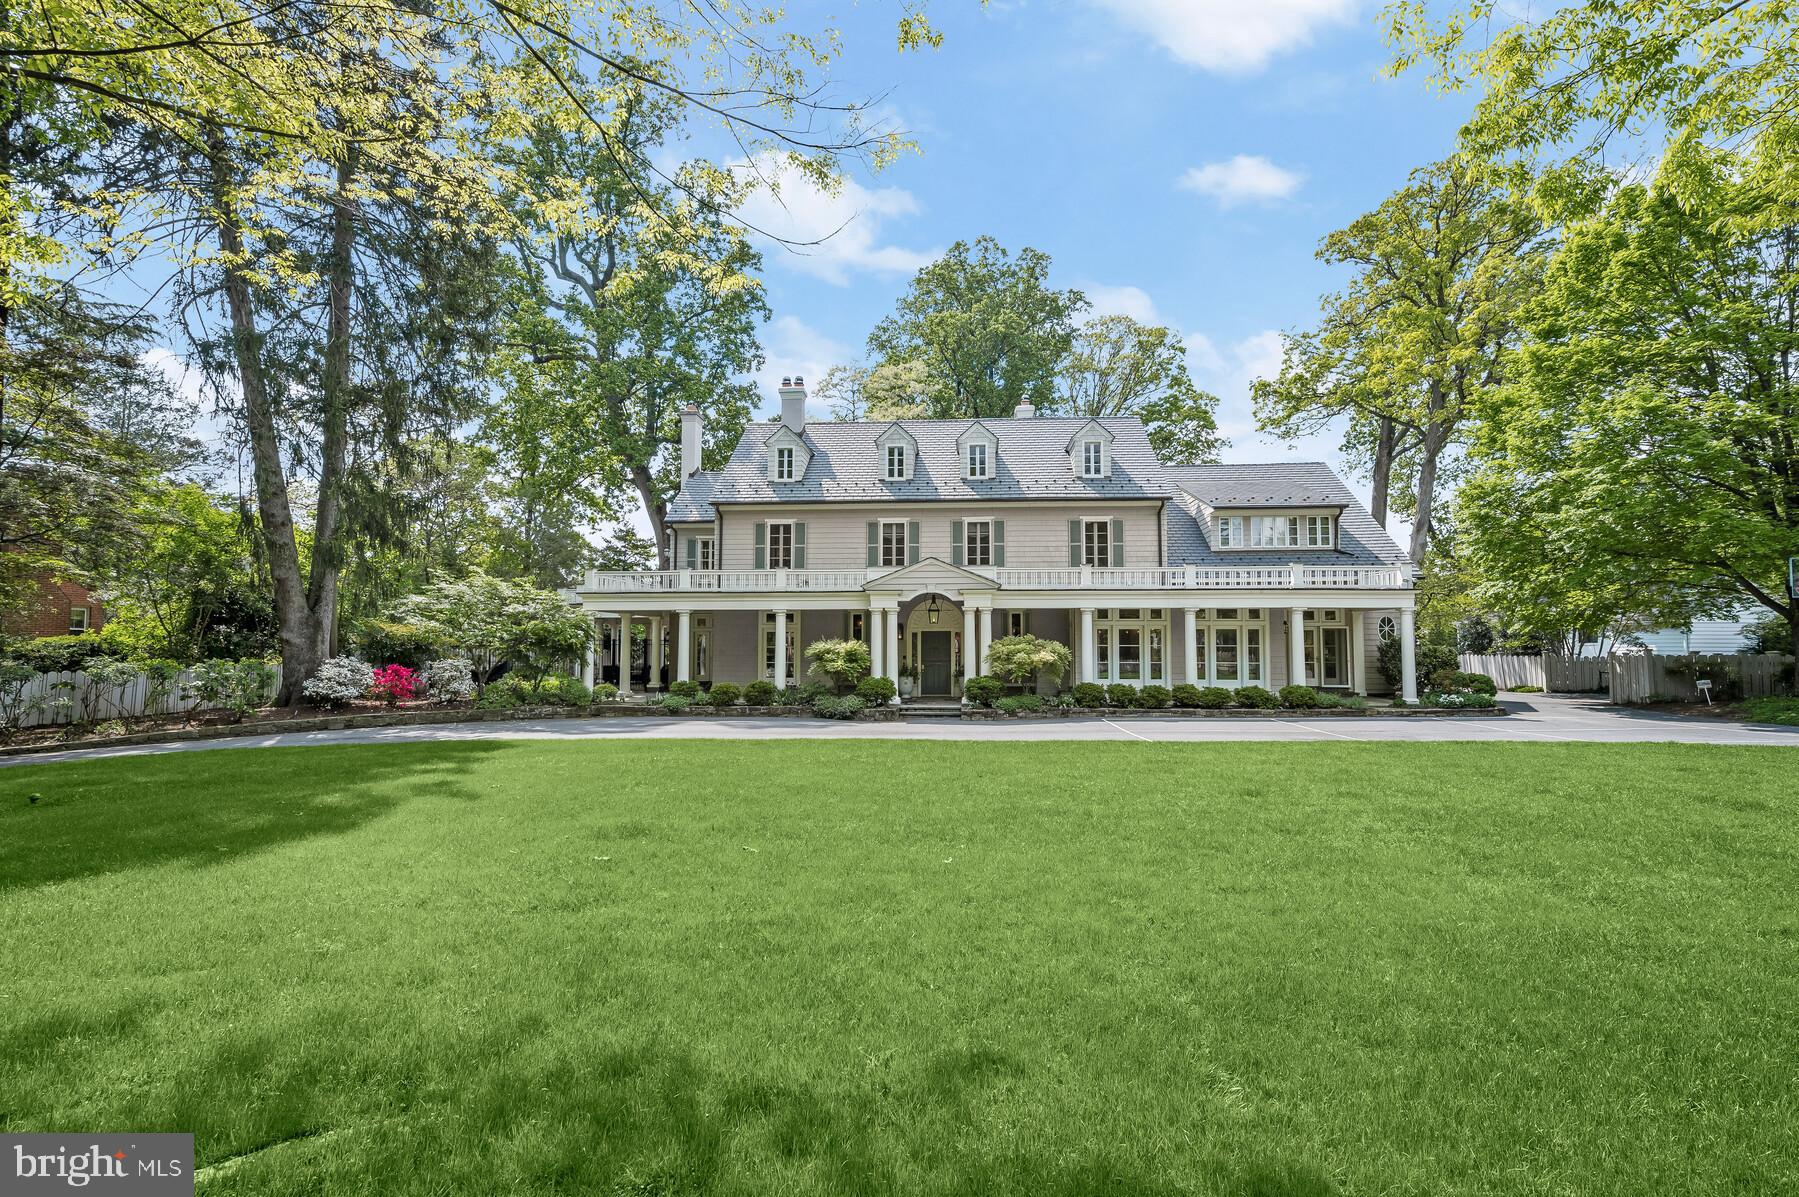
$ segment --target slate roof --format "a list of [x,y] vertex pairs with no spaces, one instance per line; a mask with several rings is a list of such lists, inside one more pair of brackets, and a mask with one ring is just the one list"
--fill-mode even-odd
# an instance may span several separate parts
[[[960,501],[1050,499],[1166,499],[1175,492],[1136,418],[1107,418],[1096,421],[1112,434],[1110,478],[1080,478],[1071,467],[1067,449],[1073,436],[1089,418],[1044,417],[898,421],[918,444],[912,478],[890,482],[884,478],[876,442],[895,422],[810,422],[803,437],[814,454],[801,481],[775,484],[768,481],[765,442],[781,425],[771,422],[749,425],[723,471],[692,476],[671,508],[671,521],[711,520],[716,505],[736,503],[863,501]],[[998,439],[989,479],[966,479],[957,439],[977,422]]]
[[[1382,526],[1378,525],[1327,463],[1318,462],[1279,462],[1275,463],[1183,466],[1163,466],[1164,473],[1187,498],[1188,502],[1177,500],[1168,507],[1169,562],[1171,566],[1236,564],[1247,565],[1286,565],[1297,558],[1291,550],[1213,550],[1195,512],[1189,509],[1192,501],[1225,508],[1268,506],[1340,506],[1338,548],[1326,558],[1340,564],[1399,564],[1407,557]],[[1296,559],[1305,561],[1326,559],[1316,549]]]

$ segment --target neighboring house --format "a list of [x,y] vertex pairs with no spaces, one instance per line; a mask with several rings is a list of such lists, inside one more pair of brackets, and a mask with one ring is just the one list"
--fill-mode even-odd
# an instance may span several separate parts
[[[1136,418],[1039,417],[1025,404],[1008,419],[806,423],[802,381],[781,388],[781,420],[749,426],[722,471],[700,470],[701,415],[691,407],[682,416],[682,489],[670,508],[674,571],[589,572],[568,596],[600,622],[601,648],[587,675],[657,689],[667,680],[798,683],[806,680],[805,647],[818,640],[850,637],[868,642],[876,675],[913,678],[920,698],[957,698],[964,680],[982,673],[992,639],[1024,631],[1071,646],[1075,681],[1280,687],[1299,676],[1292,663],[1303,658],[1306,683],[1347,694],[1381,689],[1375,655],[1381,631],[1399,633],[1410,650],[1414,600],[1410,563],[1330,469],[1321,463],[1184,466],[1161,462]],[[620,630],[627,621],[646,630],[636,668],[618,673]]]
[[[1747,628],[1768,614],[1767,608],[1751,603],[1731,618],[1695,619],[1689,627],[1653,629],[1629,634],[1618,644],[1608,645],[1608,651],[1623,652],[1639,651],[1671,656],[1688,654],[1727,655],[1750,651]],[[1581,645],[1580,656],[1599,656],[1600,643],[1589,643]]]
[[40,573],[35,578],[36,594],[21,607],[0,614],[0,629],[9,635],[32,637],[59,636],[100,630],[107,622],[104,607],[94,594],[77,582],[57,580],[48,573]]

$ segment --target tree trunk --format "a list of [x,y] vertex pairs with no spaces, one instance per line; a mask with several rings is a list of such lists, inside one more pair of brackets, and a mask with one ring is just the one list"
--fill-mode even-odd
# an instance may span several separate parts
[[242,231],[232,193],[227,144],[216,130],[208,139],[214,221],[225,261],[224,286],[232,332],[232,345],[243,401],[262,534],[272,581],[282,664],[277,703],[286,706],[298,700],[301,686],[321,661],[318,623],[306,600],[278,433],[261,361],[261,336],[258,332],[250,286],[241,268],[246,260]]
[[341,565],[342,484],[347,459],[351,348],[351,307],[353,287],[354,214],[349,194],[355,170],[356,148],[346,148],[337,165],[336,188],[331,206],[331,251],[327,268],[328,286],[326,340],[321,391],[321,468],[307,601],[317,623],[320,661],[332,652],[335,635]]
[[1398,432],[1394,421],[1388,416],[1378,416],[1377,421],[1377,436],[1372,473],[1371,515],[1376,523],[1385,529],[1389,506],[1389,493]]
[[1435,481],[1439,458],[1447,440],[1447,431],[1441,423],[1433,422],[1425,427],[1422,439],[1415,503],[1414,521],[1409,552],[1414,563],[1421,563],[1432,532]]
[[654,479],[648,468],[642,465],[634,465],[631,469],[631,476],[651,525],[657,554],[657,569],[666,571],[674,568],[672,563],[673,553],[667,535],[666,506],[657,494]]

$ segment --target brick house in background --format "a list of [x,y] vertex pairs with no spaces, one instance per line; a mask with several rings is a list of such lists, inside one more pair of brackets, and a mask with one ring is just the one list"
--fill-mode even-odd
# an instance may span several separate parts
[[0,612],[0,630],[9,635],[31,637],[56,636],[98,631],[105,626],[106,614],[101,601],[86,587],[77,582],[56,579],[47,573],[39,573],[35,579],[36,595],[21,606]]

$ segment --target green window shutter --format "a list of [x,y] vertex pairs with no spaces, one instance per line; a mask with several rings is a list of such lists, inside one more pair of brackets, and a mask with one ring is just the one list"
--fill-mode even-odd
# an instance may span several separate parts
[[1124,522],[1120,519],[1112,519],[1111,524],[1111,566],[1121,568],[1124,564]]
[[806,524],[802,521],[796,521],[793,525],[793,568],[798,569],[806,569]]
[[880,563],[880,526],[878,521],[869,521],[866,526],[867,532],[867,566],[872,567],[878,567]]
[[963,520],[953,520],[952,525],[952,564],[960,566],[965,565],[964,526]]
[[690,536],[686,539],[685,567],[690,570],[698,569],[698,541],[696,537]]
[[1080,567],[1082,563],[1082,521],[1078,519],[1070,519],[1068,539],[1069,547],[1069,567]]
[[757,570],[767,569],[766,526],[765,522],[758,521],[754,525],[754,555],[753,568]]
[[995,567],[1003,567],[1005,563],[1005,529],[1004,520],[992,520],[992,560]]
[[907,523],[907,542],[906,551],[908,564],[915,564],[919,559],[919,552],[920,526],[919,521],[914,520]]

